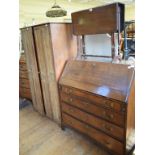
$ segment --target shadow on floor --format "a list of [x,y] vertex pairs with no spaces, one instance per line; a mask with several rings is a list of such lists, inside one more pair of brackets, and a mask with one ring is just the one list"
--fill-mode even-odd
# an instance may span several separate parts
[[27,106],[32,104],[32,102],[31,101],[24,98],[19,98],[19,110]]

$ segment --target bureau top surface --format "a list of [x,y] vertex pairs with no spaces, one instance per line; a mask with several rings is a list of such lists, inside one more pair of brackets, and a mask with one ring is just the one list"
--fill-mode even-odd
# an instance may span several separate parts
[[134,69],[132,68],[128,69],[128,65],[116,64],[100,62],[83,61],[79,60],[70,60],[72,61],[68,61],[63,72],[61,77],[59,83],[60,84],[72,87],[86,91],[102,96],[120,101],[125,102],[127,101],[128,95],[130,91],[130,89],[131,83],[134,78]]

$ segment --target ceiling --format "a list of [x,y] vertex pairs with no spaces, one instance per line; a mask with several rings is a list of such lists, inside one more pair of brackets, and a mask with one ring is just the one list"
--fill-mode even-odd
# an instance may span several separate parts
[[77,11],[86,9],[110,3],[117,2],[121,2],[126,4],[126,12],[125,16],[126,20],[130,20],[134,19],[134,11],[135,9],[134,0],[92,0],[58,0],[56,1],[58,5],[59,5],[66,10],[67,10],[67,16],[63,17],[55,18],[49,18],[45,16],[45,12],[53,5],[55,0],[19,0],[19,13],[20,23],[20,27],[27,26],[34,24],[34,23],[37,24],[44,22],[70,22],[71,20],[71,13]]

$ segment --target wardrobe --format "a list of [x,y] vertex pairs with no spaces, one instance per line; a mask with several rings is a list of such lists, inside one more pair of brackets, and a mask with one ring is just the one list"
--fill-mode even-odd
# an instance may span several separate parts
[[60,113],[59,102],[58,87],[57,83],[64,67],[66,60],[70,60],[76,58],[77,44],[77,39],[72,33],[72,24],[68,23],[47,23],[45,24],[37,25],[24,28],[21,29],[22,41],[24,50],[26,57],[28,71],[30,82],[30,87],[32,96],[32,100],[34,109],[40,113],[40,114],[45,115],[59,124],[60,124]]

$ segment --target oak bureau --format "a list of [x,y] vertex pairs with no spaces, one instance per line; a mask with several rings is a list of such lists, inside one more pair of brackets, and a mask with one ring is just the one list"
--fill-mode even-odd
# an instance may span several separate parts
[[68,61],[60,79],[59,84],[59,92],[60,96],[61,108],[62,128],[70,127],[86,135],[99,144],[105,148],[111,153],[115,155],[123,155],[128,154],[134,145],[134,137],[133,139],[134,131],[134,78],[134,68],[128,68],[128,65],[116,64],[100,62],[83,61],[77,60],[72,61]]

